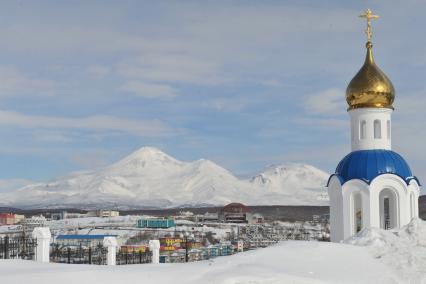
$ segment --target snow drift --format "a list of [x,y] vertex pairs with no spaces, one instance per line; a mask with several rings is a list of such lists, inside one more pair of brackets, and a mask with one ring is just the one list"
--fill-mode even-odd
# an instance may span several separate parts
[[354,236],[346,240],[345,243],[360,246],[366,247],[375,258],[379,259],[397,273],[401,279],[411,283],[426,283],[426,222],[419,219],[414,219],[408,224],[400,229],[392,230],[384,230],[376,228],[370,228],[364,229]]

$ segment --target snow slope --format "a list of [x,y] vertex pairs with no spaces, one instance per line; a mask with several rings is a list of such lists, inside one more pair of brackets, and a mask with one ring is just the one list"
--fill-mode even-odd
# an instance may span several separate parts
[[155,148],[149,147],[144,147],[112,165],[95,171],[79,172],[45,183],[29,185],[15,192],[0,194],[0,205],[14,206],[51,207],[74,206],[88,206],[99,205],[103,206],[154,207],[221,205],[232,202],[241,202],[253,205],[327,205],[325,183],[329,175],[309,165],[295,164],[271,168],[249,180],[242,180],[237,178],[230,172],[210,161],[203,159],[191,162],[180,161]]
[[374,258],[379,259],[389,267],[399,274],[400,278],[409,280],[412,283],[426,283],[426,222],[419,219],[413,219],[409,224],[398,230],[383,230],[376,228],[370,228],[362,230],[356,235],[345,241],[346,243],[366,247]]
[[42,264],[30,261],[10,260],[0,260],[0,277],[3,283],[14,284],[29,283],[36,284],[55,283],[59,280],[61,284],[86,283],[96,284],[147,283],[157,284],[182,283],[189,284],[193,283],[256,284],[299,283],[403,283],[397,281],[397,277],[383,264],[369,255],[368,251],[363,248],[350,245],[318,242],[306,242],[288,241],[271,247],[224,257],[219,257],[212,260],[199,262],[155,265],[150,264],[119,266],[72,265],[62,264]]

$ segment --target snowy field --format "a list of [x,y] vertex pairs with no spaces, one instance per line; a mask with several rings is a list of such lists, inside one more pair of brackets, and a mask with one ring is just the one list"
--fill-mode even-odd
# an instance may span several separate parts
[[207,261],[153,265],[149,264],[120,266],[73,265],[67,264],[43,264],[32,261],[12,260],[0,260],[0,283],[32,283],[36,284],[57,283],[112,283],[116,284],[125,283],[222,283],[227,284],[248,283],[371,283],[426,283],[426,222],[416,219],[400,230],[388,231],[373,228],[363,230],[356,236],[340,244],[323,242],[285,241],[270,247],[217,258]]
[[226,257],[220,257],[209,261],[175,264],[164,264],[154,265],[150,264],[119,266],[114,267],[100,266],[56,264],[42,264],[29,261],[14,260],[0,261],[0,273],[1,283],[15,284],[32,283],[36,284],[57,283],[65,284],[78,283],[101,283],[105,284],[138,283],[229,283],[263,283],[367,283],[399,283],[396,276],[381,262],[371,257],[366,249],[352,245],[310,242],[287,241],[275,246],[242,253]]

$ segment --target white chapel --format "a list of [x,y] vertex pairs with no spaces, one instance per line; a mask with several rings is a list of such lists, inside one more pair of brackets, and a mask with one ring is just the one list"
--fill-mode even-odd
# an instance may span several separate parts
[[367,19],[367,31],[366,56],[364,64],[349,84],[346,91],[346,98],[351,128],[351,152],[342,159],[338,165],[335,172],[329,179],[327,186],[330,199],[330,213],[331,241],[338,242],[355,234],[362,229],[368,227],[376,227],[386,229],[400,228],[410,222],[412,218],[418,217],[418,199],[420,192],[420,182],[412,173],[408,164],[401,155],[391,150],[392,127],[391,118],[394,109],[393,104],[395,96],[395,91],[391,81],[379,68],[374,62],[371,26],[371,20],[379,17],[368,10],[360,16]]

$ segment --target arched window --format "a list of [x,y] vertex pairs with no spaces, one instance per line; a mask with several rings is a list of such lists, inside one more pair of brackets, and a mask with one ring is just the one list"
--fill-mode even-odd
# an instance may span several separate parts
[[390,140],[391,138],[391,127],[390,120],[387,120],[387,139]]
[[381,124],[380,120],[376,119],[375,121],[374,119],[374,138],[377,139],[381,139]]
[[399,203],[398,196],[393,190],[389,189],[384,189],[379,193],[380,221],[380,227],[386,230],[400,227],[399,226]]
[[366,137],[366,121],[364,120],[362,120],[360,124],[360,139],[365,139]]

